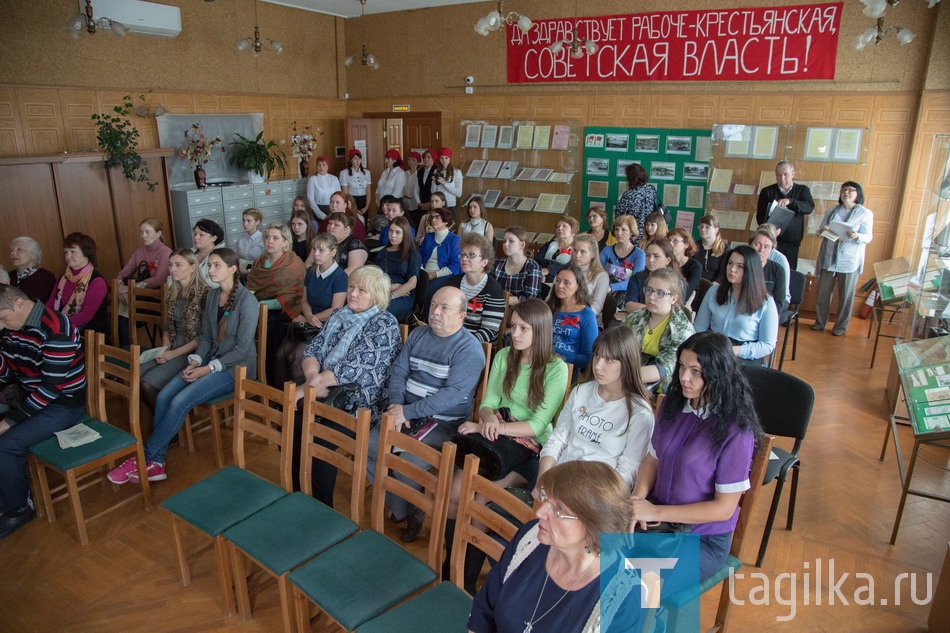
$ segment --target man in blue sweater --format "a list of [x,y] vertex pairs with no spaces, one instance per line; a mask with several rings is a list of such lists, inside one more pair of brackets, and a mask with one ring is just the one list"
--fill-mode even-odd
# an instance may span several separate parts
[[[458,427],[471,416],[474,393],[485,364],[485,355],[478,340],[463,328],[467,303],[465,296],[457,287],[442,287],[433,297],[429,312],[429,324],[413,330],[393,366],[388,389],[391,403],[386,412],[394,416],[396,429],[417,428],[416,437],[428,445],[438,448],[457,433]],[[412,542],[418,537],[424,517],[418,510],[400,498],[389,495],[387,502],[397,521],[405,520],[408,524],[401,537],[404,542]],[[380,429],[375,428],[370,437],[368,472],[370,479],[374,480]],[[425,466],[424,462],[411,460],[421,466]]]
[[26,295],[12,286],[0,284],[0,387],[18,383],[23,398],[0,418],[0,539],[5,538],[35,518],[35,513],[30,502],[26,472],[27,453],[31,446],[77,423],[84,413],[86,383],[83,351],[78,331],[66,316],[28,299]]

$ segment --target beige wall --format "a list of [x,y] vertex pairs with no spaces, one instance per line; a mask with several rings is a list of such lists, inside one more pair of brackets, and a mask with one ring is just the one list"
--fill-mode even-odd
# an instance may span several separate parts
[[286,48],[280,56],[269,50],[254,58],[249,52],[240,53],[234,48],[239,39],[253,36],[255,0],[221,0],[212,4],[198,0],[162,0],[158,3],[180,6],[183,30],[175,39],[129,34],[121,39],[106,31],[72,40],[66,33],[66,23],[78,10],[77,0],[7,0],[0,26],[0,39],[3,43],[0,83],[119,89],[123,91],[193,91],[217,93],[288,94],[330,98],[338,97],[337,30],[342,31],[342,19],[257,1],[261,37],[280,40]]

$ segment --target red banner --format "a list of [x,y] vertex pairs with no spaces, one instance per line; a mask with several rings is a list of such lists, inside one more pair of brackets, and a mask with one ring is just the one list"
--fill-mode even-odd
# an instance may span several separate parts
[[[704,81],[765,81],[834,79],[840,20],[843,2],[781,7],[644,13],[601,17],[541,20],[525,35],[515,26],[508,26],[508,83],[699,80]],[[598,51],[574,59],[568,43],[556,54],[547,48],[556,41],[570,41],[576,25],[579,38],[596,41]]]

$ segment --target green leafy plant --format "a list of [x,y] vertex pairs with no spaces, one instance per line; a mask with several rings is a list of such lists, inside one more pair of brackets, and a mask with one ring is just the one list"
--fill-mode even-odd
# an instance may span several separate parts
[[228,159],[230,164],[246,171],[254,172],[259,175],[268,177],[276,168],[285,169],[286,155],[276,142],[272,140],[263,142],[263,131],[254,139],[249,139],[239,134],[235,134],[240,140],[232,141],[229,146]]
[[[97,141],[101,149],[107,154],[106,169],[116,166],[120,166],[125,177],[133,181],[146,183],[150,191],[153,191],[158,183],[149,181],[149,172],[147,164],[137,151],[140,134],[130,120],[133,109],[132,97],[126,94],[123,98],[123,104],[113,107],[113,113],[92,114],[91,119],[97,123]],[[144,95],[140,95],[138,99],[145,100]]]

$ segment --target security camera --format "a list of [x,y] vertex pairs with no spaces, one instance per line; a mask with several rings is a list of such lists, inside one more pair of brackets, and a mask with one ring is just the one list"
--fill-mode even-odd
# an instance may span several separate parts
[[466,76],[465,79],[466,84],[470,85],[474,84],[475,78],[472,76]]

